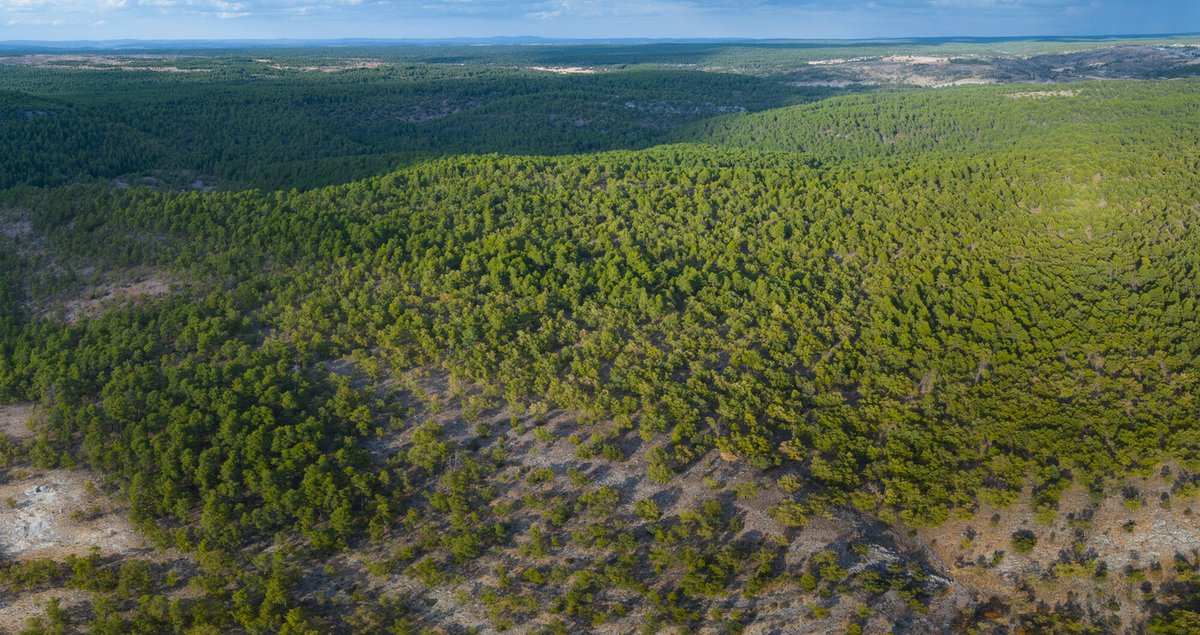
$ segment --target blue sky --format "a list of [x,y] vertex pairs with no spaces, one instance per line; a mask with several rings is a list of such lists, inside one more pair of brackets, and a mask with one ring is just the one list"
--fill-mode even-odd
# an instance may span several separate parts
[[573,38],[608,37],[668,37],[835,38],[966,35],[977,36],[1172,33],[1200,31],[1200,0],[442,0],[0,0],[0,40],[30,39],[211,38],[325,38],[348,37],[401,38],[477,37],[526,35]]

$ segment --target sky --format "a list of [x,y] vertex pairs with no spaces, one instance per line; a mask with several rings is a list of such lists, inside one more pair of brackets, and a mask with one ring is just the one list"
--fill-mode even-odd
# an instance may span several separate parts
[[1200,32],[1200,0],[442,0],[0,0],[0,40],[316,38],[429,38],[527,36],[558,38],[836,38],[1147,34]]

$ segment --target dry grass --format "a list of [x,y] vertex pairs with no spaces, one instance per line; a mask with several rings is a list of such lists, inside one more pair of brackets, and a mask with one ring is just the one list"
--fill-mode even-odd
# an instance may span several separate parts
[[25,439],[33,436],[33,431],[30,425],[36,414],[36,405],[31,403],[0,405],[0,434],[15,439]]
[[64,303],[64,319],[71,324],[78,322],[81,318],[97,316],[109,307],[123,305],[151,298],[168,295],[172,290],[172,283],[164,276],[154,273],[147,273],[134,280],[119,280],[89,287],[85,291],[79,298],[69,300]]

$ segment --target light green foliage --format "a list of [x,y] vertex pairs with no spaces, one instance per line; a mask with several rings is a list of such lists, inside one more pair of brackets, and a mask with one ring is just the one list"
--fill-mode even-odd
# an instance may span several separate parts
[[408,450],[407,457],[409,463],[422,468],[431,475],[435,473],[438,467],[449,458],[449,446],[441,440],[443,433],[441,426],[433,422],[426,422],[412,434],[412,447]]
[[652,499],[645,499],[638,501],[635,505],[635,512],[644,520],[651,522],[657,522],[661,517],[662,513],[659,504]]

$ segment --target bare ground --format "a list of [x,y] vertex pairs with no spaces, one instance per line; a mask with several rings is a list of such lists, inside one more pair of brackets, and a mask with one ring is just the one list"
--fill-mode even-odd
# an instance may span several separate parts
[[36,412],[36,405],[32,403],[24,403],[9,405],[0,405],[0,434],[15,439],[24,439],[33,436],[33,432],[29,424],[34,419]]
[[[822,633],[843,631],[867,603],[873,614],[863,623],[868,632],[944,633],[963,613],[985,613],[998,629],[1020,629],[1020,619],[1045,606],[1076,605],[1090,616],[1118,620],[1122,629],[1138,630],[1150,616],[1148,604],[1129,574],[1137,570],[1155,585],[1168,582],[1176,556],[1193,561],[1200,555],[1200,528],[1191,509],[1198,504],[1178,493],[1175,477],[1134,478],[1125,492],[1137,491],[1136,506],[1119,491],[1095,499],[1078,484],[1067,490],[1054,513],[1035,513],[1030,487],[1006,509],[983,504],[972,514],[959,514],[934,529],[885,523],[849,508],[813,518],[804,528],[786,527],[769,513],[784,495],[768,476],[741,461],[724,461],[716,451],[698,459],[664,485],[646,478],[649,452],[655,445],[641,441],[634,432],[618,432],[609,420],[586,425],[577,414],[534,406],[516,413],[498,397],[484,398],[479,388],[455,383],[442,373],[418,374],[393,383],[407,395],[408,423],[405,431],[379,439],[375,452],[390,453],[407,446],[410,429],[426,419],[438,422],[453,445],[489,448],[501,443],[509,450],[506,465],[492,481],[501,493],[492,505],[516,502],[533,493],[549,495],[583,490],[566,482],[568,471],[579,470],[590,482],[583,488],[612,487],[621,494],[617,517],[636,524],[629,510],[638,499],[655,499],[668,519],[715,497],[741,521],[742,529],[722,541],[765,539],[787,545],[785,567],[795,572],[816,553],[832,550],[858,571],[903,562],[919,565],[942,592],[933,598],[927,613],[913,612],[894,591],[872,598],[855,593],[824,602],[784,582],[749,600],[735,595],[717,603],[724,610],[751,609],[754,616],[746,633]],[[421,626],[437,627],[455,625],[495,632],[477,593],[486,585],[496,586],[494,567],[528,564],[516,547],[495,547],[478,561],[468,564],[457,583],[428,590],[408,575],[370,576],[365,571],[369,553],[346,557],[366,559],[352,568],[365,588],[412,597],[418,606],[425,606]],[[576,452],[594,436],[608,438],[625,452],[625,460],[583,459]],[[626,617],[614,618],[594,630],[604,634],[636,631],[645,615],[634,610]],[[551,562],[587,561],[588,549],[568,540],[551,555]],[[1014,532],[1031,531],[1039,540],[1030,554],[1018,554],[1012,545]],[[531,489],[524,479],[535,468],[551,468],[555,478]],[[511,528],[522,535],[533,521],[518,514]],[[535,632],[541,623],[518,624],[513,632]],[[536,425],[553,434],[550,442],[536,440]],[[751,495],[734,495],[749,482],[759,486]],[[812,613],[816,603],[829,611],[823,618]],[[997,597],[1009,608],[989,608]],[[493,431],[489,438],[478,437],[480,427]],[[848,556],[855,544],[860,554]]]
[[1054,90],[1050,91],[1030,91],[1009,93],[1004,96],[1010,98],[1020,98],[1043,99],[1053,97],[1073,97],[1079,95],[1080,91],[1076,90]]
[[[450,464],[472,452],[508,451],[502,469],[488,481],[498,494],[491,506],[514,504],[530,496],[575,498],[583,491],[603,486],[615,489],[621,498],[614,518],[632,528],[640,524],[631,511],[634,502],[648,498],[660,503],[664,518],[673,518],[707,500],[719,499],[741,526],[720,541],[772,541],[785,547],[782,565],[792,577],[769,587],[751,600],[734,594],[713,602],[721,611],[751,610],[747,634],[842,632],[851,621],[860,621],[868,632],[945,633],[963,613],[983,612],[1001,632],[1020,630],[1019,616],[1069,602],[1091,615],[1118,619],[1119,630],[1137,630],[1149,616],[1143,593],[1129,573],[1136,572],[1157,589],[1169,581],[1176,556],[1194,561],[1200,554],[1200,525],[1195,520],[1190,490],[1180,488],[1179,468],[1172,465],[1150,477],[1131,479],[1122,491],[1096,498],[1077,485],[1067,490],[1053,513],[1034,513],[1030,487],[1005,509],[983,504],[971,514],[959,514],[934,529],[888,524],[849,508],[811,518],[804,528],[784,526],[769,511],[785,496],[768,476],[740,461],[726,461],[715,451],[696,460],[664,485],[645,478],[651,444],[605,420],[587,424],[579,415],[534,404],[513,407],[488,388],[457,381],[441,372],[418,372],[374,383],[349,359],[329,363],[327,369],[402,406],[404,423],[376,436],[369,448],[379,461],[408,447],[412,431],[425,421],[437,421],[455,452]],[[400,530],[382,544],[360,545],[306,571],[302,585],[311,596],[323,595],[343,607],[357,591],[406,598],[418,627],[497,632],[480,593],[498,586],[497,566],[516,572],[531,562],[520,550],[531,523],[545,525],[519,506],[506,523],[518,544],[490,547],[481,558],[453,567],[450,582],[428,589],[402,567],[382,575],[367,572],[413,539]],[[62,557],[98,546],[105,555],[135,553],[146,548],[117,504],[88,491],[88,473],[51,470],[0,486],[0,520],[0,547],[7,558]],[[825,600],[799,590],[793,581],[813,554],[831,550],[854,572],[904,562],[917,564],[940,590],[925,613],[914,612],[894,590],[872,598],[855,590]],[[577,515],[564,527],[543,529],[563,542],[536,564],[542,568],[592,560],[597,553],[566,536],[571,530],[587,527],[587,515]],[[0,614],[20,616],[0,623],[0,633],[38,612],[53,592],[0,599]],[[629,616],[615,616],[592,631],[608,634],[636,632],[645,615],[631,594]],[[594,438],[608,439],[625,453],[625,460],[580,457],[578,448]],[[1039,539],[1029,554],[1016,553],[1012,534],[1029,531]],[[532,622],[516,624],[511,633],[535,632],[545,624],[544,614]],[[550,468],[555,477],[535,484],[527,478],[536,468]],[[15,420],[34,411],[27,405],[4,409]],[[868,619],[854,617],[865,607],[871,609]],[[988,608],[997,597],[1007,606]]]
[[[800,86],[826,86],[842,88],[855,86],[904,85],[932,88],[969,84],[1002,83],[1060,83],[1099,79],[1145,79],[1195,74],[1194,68],[1200,61],[1200,47],[1190,46],[1165,47],[1148,45],[1098,47],[1079,52],[1027,57],[1011,56],[975,56],[955,57],[928,55],[898,55],[812,60],[784,73],[789,84]],[[1015,95],[1014,97],[1042,98],[1067,95],[1070,91],[1047,91]]]
[[[618,431],[610,420],[582,423],[580,415],[535,404],[517,410],[480,388],[456,381],[441,372],[418,372],[383,383],[387,390],[397,390],[406,409],[404,429],[377,437],[370,449],[381,459],[407,447],[412,430],[428,420],[438,423],[451,446],[485,452],[503,445],[508,457],[502,470],[488,480],[499,495],[490,505],[518,504],[529,496],[576,498],[581,492],[607,486],[618,491],[620,501],[614,519],[631,527],[642,524],[631,510],[637,501],[651,498],[659,504],[664,519],[671,519],[712,499],[720,500],[741,528],[721,537],[722,543],[770,541],[786,546],[785,565],[793,571],[821,551],[832,551],[848,561],[851,544],[868,544],[867,554],[855,558],[857,571],[903,560],[921,561],[915,545],[900,542],[891,527],[850,510],[812,519],[803,529],[788,527],[769,513],[784,495],[763,473],[741,461],[724,460],[716,449],[694,461],[665,484],[647,478],[648,456],[657,443],[644,443],[634,431]],[[399,542],[336,556],[333,579],[309,578],[310,588],[330,596],[345,595],[355,589],[404,598],[419,609],[416,626],[455,631],[471,627],[484,634],[497,632],[480,597],[485,588],[498,586],[497,565],[516,571],[532,563],[520,550],[526,539],[518,536],[515,545],[491,547],[481,558],[455,567],[455,580],[430,589],[402,570],[380,576],[367,574],[371,562],[386,558],[409,539],[399,535]],[[755,616],[746,633],[825,633],[842,631],[867,598],[844,596],[829,602],[799,591],[786,581],[749,600],[736,594],[713,603],[723,611],[750,610]],[[536,523],[563,542],[536,565],[542,567],[587,562],[597,557],[595,551],[567,537],[571,531],[588,527],[585,516],[575,516],[562,529],[549,528],[523,510],[506,522],[512,535],[522,536]],[[867,623],[883,629],[904,625],[908,632],[937,632],[937,622],[916,615],[893,591],[872,600],[877,614]],[[614,617],[589,631],[612,635],[637,631],[646,617],[644,601],[630,594],[628,616]],[[624,451],[626,459],[580,458],[578,449],[597,437],[607,439]],[[330,364],[330,370],[364,385],[348,359]],[[545,613],[535,621],[516,624],[510,632],[533,633],[544,627]],[[537,468],[550,468],[554,478],[532,486],[526,478]],[[826,617],[813,617],[812,610],[818,604],[830,610]],[[540,427],[550,434],[540,441],[534,431]],[[699,632],[725,632],[715,626]],[[582,474],[586,484],[571,483]]]
[[527,66],[528,70],[533,70],[558,74],[593,74],[597,72],[597,69],[575,66]]
[[[1194,562],[1200,555],[1200,526],[1192,513],[1197,501],[1171,495],[1174,478],[1142,478],[1130,480],[1138,495],[1138,504],[1127,503],[1124,495],[1115,491],[1096,499],[1077,484],[1065,491],[1055,514],[1035,514],[1029,487],[1013,505],[1003,509],[983,504],[971,518],[955,518],[936,528],[919,529],[903,536],[907,543],[927,554],[940,572],[953,581],[948,593],[932,605],[930,614],[953,618],[960,610],[974,608],[995,596],[1012,603],[1013,613],[1033,611],[1038,603],[1061,604],[1072,602],[1093,615],[1113,614],[1120,617],[1123,629],[1136,630],[1149,616],[1136,587],[1130,584],[1127,572],[1142,571],[1155,586],[1169,579],[1177,556]],[[1017,553],[1013,546],[1014,532],[1029,531],[1039,540],[1028,554]],[[1022,586],[1033,589],[1033,601],[1019,591]],[[1111,613],[1115,602],[1120,612]]]
[[18,594],[0,592],[0,635],[16,634],[24,630],[31,619],[45,615],[45,605],[52,599],[58,598],[61,608],[71,611],[80,609],[90,598],[90,594],[84,591],[62,588]]
[[167,295],[172,292],[172,282],[160,274],[150,272],[144,273],[133,280],[118,280],[89,287],[80,298],[69,300],[64,303],[64,319],[71,324],[78,322],[81,318],[97,316],[109,307]]
[[99,475],[90,472],[57,469],[27,472],[24,476],[0,485],[0,555],[7,559],[61,558],[70,554],[85,555],[95,546],[102,555],[124,554],[147,549],[147,544],[128,521],[125,508],[117,504],[92,485],[99,482]]

